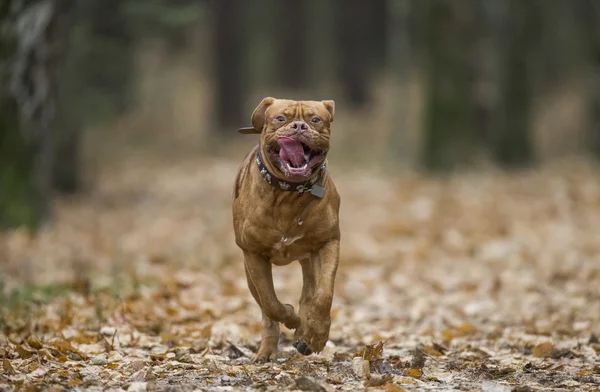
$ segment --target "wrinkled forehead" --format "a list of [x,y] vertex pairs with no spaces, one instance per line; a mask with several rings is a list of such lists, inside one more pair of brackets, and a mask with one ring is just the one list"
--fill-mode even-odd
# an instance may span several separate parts
[[299,117],[315,115],[320,116],[325,116],[329,114],[323,103],[316,101],[304,101],[282,100],[276,100],[268,110],[269,114],[274,115],[283,114],[287,117]]

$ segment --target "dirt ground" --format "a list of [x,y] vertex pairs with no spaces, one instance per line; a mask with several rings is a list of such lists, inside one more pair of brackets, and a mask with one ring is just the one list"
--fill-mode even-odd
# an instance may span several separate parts
[[[463,173],[447,178],[427,178],[411,172],[386,177],[376,170],[342,171],[330,165],[342,198],[342,252],[334,302],[331,335],[324,353],[305,357],[295,353],[290,340],[293,332],[283,327],[278,360],[260,366],[249,361],[259,342],[260,313],[246,286],[241,255],[233,240],[230,210],[231,190],[238,159],[195,159],[156,164],[132,160],[103,169],[93,192],[57,201],[55,223],[34,236],[22,230],[0,236],[1,297],[0,390],[192,390],[215,391],[243,390],[378,391],[600,391],[600,170],[584,162],[563,163],[517,174]],[[282,301],[297,304],[301,282],[300,267],[296,264],[275,268],[276,289]]]

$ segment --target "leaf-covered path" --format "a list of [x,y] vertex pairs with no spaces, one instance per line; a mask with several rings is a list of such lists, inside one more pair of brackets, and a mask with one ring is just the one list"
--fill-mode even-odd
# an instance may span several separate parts
[[[391,180],[374,171],[333,174],[342,196],[342,255],[334,303],[330,341],[322,354],[302,357],[291,346],[292,332],[283,328],[278,361],[258,366],[249,362],[259,340],[260,313],[247,289],[240,252],[233,242],[230,211],[231,189],[237,162],[217,159],[156,165],[134,161],[101,171],[97,190],[71,200],[58,200],[56,224],[33,237],[21,230],[0,236],[0,261],[2,289],[0,390],[40,388],[92,390],[313,390],[368,390],[598,391],[600,384],[600,171],[584,163],[569,163],[520,174],[466,173],[443,179],[424,178],[415,174],[401,174]],[[296,264],[275,269],[276,288],[282,301],[297,304],[301,282],[300,267]]]

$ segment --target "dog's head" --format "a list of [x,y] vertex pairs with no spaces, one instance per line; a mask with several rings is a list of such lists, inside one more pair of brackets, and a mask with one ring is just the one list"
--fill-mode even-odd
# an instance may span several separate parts
[[330,147],[330,140],[331,124],[334,118],[335,105],[334,101],[295,101],[268,97],[263,99],[252,114],[252,128],[246,128],[239,131],[243,133],[260,133],[261,143],[261,153],[268,169],[293,181],[304,181],[316,172],[315,168],[319,167],[325,160]]

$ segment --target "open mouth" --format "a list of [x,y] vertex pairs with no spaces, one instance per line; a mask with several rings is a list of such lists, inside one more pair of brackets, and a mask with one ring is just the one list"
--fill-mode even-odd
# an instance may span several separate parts
[[278,156],[281,170],[287,177],[294,176],[308,177],[312,172],[313,168],[319,164],[324,160],[326,154],[326,150],[317,148],[312,148],[301,141],[288,137],[279,137],[273,154]]

